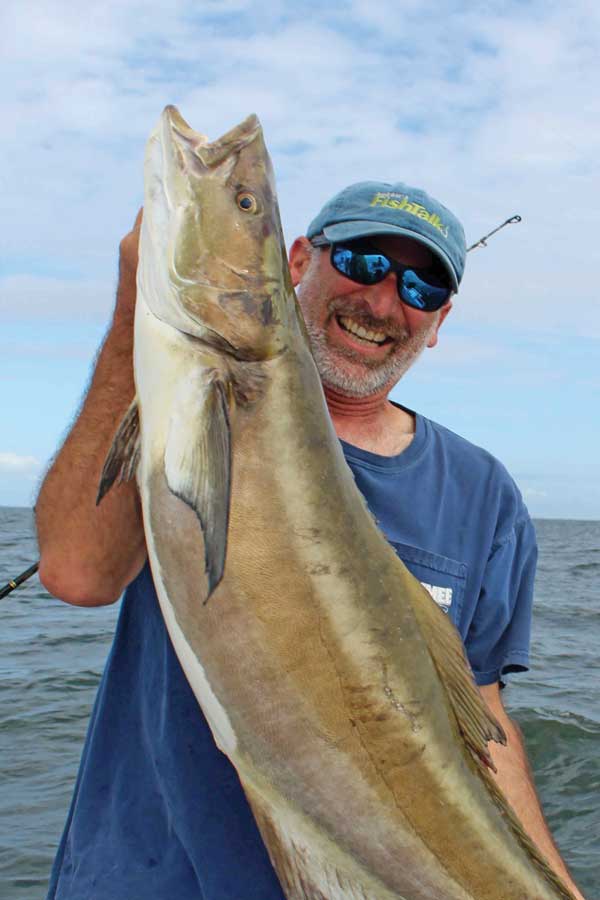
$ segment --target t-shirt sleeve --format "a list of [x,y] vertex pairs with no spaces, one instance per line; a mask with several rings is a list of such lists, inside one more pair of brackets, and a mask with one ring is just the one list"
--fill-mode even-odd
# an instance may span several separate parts
[[476,681],[481,686],[501,681],[504,673],[528,670],[535,570],[537,558],[537,546],[534,527],[526,511],[506,537],[492,548],[485,571],[476,611],[470,626],[466,641],[467,652]]

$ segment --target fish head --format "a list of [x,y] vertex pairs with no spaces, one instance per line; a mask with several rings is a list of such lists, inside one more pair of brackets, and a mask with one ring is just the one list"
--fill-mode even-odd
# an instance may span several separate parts
[[273,172],[258,118],[254,114],[214,142],[190,128],[174,106],[167,107],[149,141],[146,159],[146,193],[140,255],[143,282],[146,271],[144,295],[152,312],[163,320],[225,352],[231,353],[240,359],[266,359],[279,354],[285,345],[285,328],[295,304],[276,196]]

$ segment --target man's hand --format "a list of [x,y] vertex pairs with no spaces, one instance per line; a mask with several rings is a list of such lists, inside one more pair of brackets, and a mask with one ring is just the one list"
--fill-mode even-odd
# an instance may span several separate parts
[[507,747],[491,742],[488,747],[497,770],[496,779],[499,785],[527,833],[551,866],[578,900],[585,900],[574,883],[558,850],[545,821],[518,726],[507,715],[501,697],[499,683],[479,687],[480,691],[486,703],[507,734]]
[[139,258],[139,244],[143,210],[140,208],[131,231],[126,234],[120,242],[119,271],[119,282],[115,312],[115,318],[123,317],[132,321],[135,308],[136,294],[136,277]]

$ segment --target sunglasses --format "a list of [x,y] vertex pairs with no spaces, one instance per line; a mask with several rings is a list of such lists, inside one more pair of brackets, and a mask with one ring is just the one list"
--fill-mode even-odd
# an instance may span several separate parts
[[[382,281],[392,272],[396,273],[398,295],[401,301],[409,306],[422,311],[431,312],[437,311],[447,303],[452,292],[446,275],[435,268],[423,269],[404,265],[390,258],[367,242],[352,242],[346,243],[331,243],[330,261],[336,271],[355,282],[364,285],[374,285]],[[313,246],[325,246],[329,243],[321,237],[312,240]]]

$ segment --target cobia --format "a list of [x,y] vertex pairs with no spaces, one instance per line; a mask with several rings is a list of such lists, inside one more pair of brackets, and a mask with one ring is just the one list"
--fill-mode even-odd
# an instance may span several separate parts
[[346,464],[330,420],[290,280],[271,167],[258,120],[253,115],[213,144],[190,128],[172,106],[167,108],[150,138],[145,162],[145,200],[140,249],[134,361],[137,396],[117,435],[104,471],[100,497],[117,477],[138,476],[150,562],[165,622],[184,670],[218,744],[236,768],[288,900],[551,900],[571,898],[526,837],[488,773],[487,741],[504,739],[474,686],[457,633],[420,584],[407,571],[376,526]]

